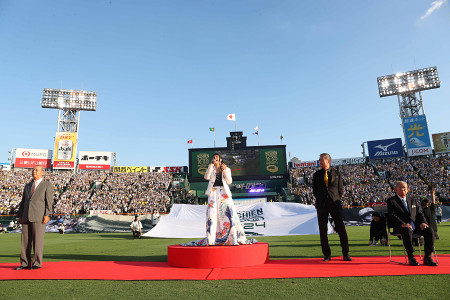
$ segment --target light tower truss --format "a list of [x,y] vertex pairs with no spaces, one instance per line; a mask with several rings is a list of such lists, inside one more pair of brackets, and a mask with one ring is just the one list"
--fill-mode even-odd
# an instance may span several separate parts
[[58,117],[57,132],[76,132],[78,133],[80,117],[80,111],[76,110],[59,109]]
[[400,118],[412,117],[413,116],[424,115],[425,113],[423,105],[422,97],[421,92],[417,92],[419,93],[412,93],[397,95],[399,107],[399,110]]

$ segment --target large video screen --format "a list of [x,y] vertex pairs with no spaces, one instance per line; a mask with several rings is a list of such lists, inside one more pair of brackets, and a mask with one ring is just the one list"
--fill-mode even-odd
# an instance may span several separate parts
[[202,181],[208,167],[211,162],[214,153],[222,154],[224,162],[232,170],[232,176],[234,180],[241,180],[287,178],[286,159],[286,149],[284,144],[279,146],[248,147],[242,150],[232,150],[225,148],[211,148],[189,149],[189,176],[191,181]]

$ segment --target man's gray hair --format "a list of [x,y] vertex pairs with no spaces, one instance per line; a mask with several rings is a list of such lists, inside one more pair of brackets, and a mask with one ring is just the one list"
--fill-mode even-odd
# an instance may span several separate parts
[[398,187],[399,185],[404,183],[405,184],[407,185],[408,184],[404,181],[395,181],[394,184],[394,189]]

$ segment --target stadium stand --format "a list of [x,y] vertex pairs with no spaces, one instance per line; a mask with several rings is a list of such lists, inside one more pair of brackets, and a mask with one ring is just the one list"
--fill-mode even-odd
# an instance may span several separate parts
[[[52,172],[46,174],[46,179],[50,180],[55,186],[54,214],[63,215],[71,215],[86,214],[93,210],[110,210],[116,214],[126,213],[133,214],[145,214],[150,213],[155,209],[163,213],[168,211],[170,204],[170,195],[177,192],[177,188],[171,185],[172,173],[110,173],[88,172],[77,174],[66,172]],[[30,180],[30,171],[19,170],[13,171],[0,172],[0,215],[12,215],[17,213],[22,194],[24,184]]]
[[[371,162],[365,164],[345,165],[337,167],[343,174],[345,190],[345,198],[343,203],[345,207],[356,206],[365,206],[375,203],[380,203],[392,195],[392,187],[394,182],[398,180],[406,181],[410,183],[411,191],[411,195],[417,197],[430,197],[429,188],[432,186],[436,188],[437,201],[444,203],[450,202],[450,158],[447,154],[442,156],[433,158],[425,157],[414,158],[409,161],[402,159],[396,159]],[[296,202],[307,204],[314,204],[314,198],[312,194],[312,175],[318,168],[304,167],[306,168],[290,169],[292,183],[291,192],[296,198]]]
[[[184,189],[173,185],[173,173],[121,173],[95,172],[74,173],[53,171],[45,175],[55,186],[54,214],[67,216],[88,214],[92,210],[108,210],[115,214],[150,214],[155,208],[162,213],[168,212],[172,202],[195,204],[194,198]],[[381,203],[391,195],[393,182],[400,179],[411,183],[411,195],[418,197],[429,197],[429,186],[435,187],[438,201],[444,203],[450,202],[450,158],[448,154],[437,157],[423,157],[413,158],[408,161],[401,159],[381,160],[364,164],[338,166],[343,175],[346,194],[343,207],[362,207],[377,203]],[[29,170],[0,171],[0,215],[13,215],[17,213],[22,194],[24,184],[30,180],[31,176]],[[312,175],[318,169],[309,167],[290,170],[291,181],[290,192],[294,197],[295,202],[314,205],[315,200],[312,194]]]

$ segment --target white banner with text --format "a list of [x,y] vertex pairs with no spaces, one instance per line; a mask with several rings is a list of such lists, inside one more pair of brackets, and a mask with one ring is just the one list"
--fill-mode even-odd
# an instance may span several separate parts
[[[236,205],[236,209],[245,232],[249,236],[273,236],[302,235],[319,234],[316,210],[314,206],[295,203],[273,202],[243,205]],[[152,229],[143,235],[148,237],[169,238],[201,238],[206,236],[206,215],[207,205],[202,205],[174,204],[169,215],[161,219],[159,223]],[[332,232],[330,224],[327,231]]]

